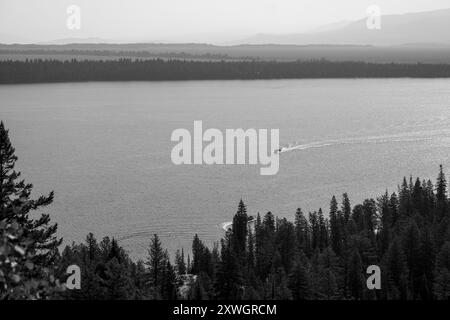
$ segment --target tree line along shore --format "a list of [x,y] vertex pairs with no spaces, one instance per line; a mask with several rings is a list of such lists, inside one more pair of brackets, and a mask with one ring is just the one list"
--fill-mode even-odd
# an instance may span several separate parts
[[267,79],[304,79],[337,78],[450,78],[450,64],[429,64],[417,63],[413,64],[397,63],[377,63],[346,61],[311,60],[305,61],[265,61],[253,60],[231,61],[209,61],[170,59],[124,59],[114,60],[80,60],[74,59],[63,61],[55,59],[44,59],[6,60],[0,61],[0,84],[73,82],[94,81],[160,81],[183,80],[244,80]]

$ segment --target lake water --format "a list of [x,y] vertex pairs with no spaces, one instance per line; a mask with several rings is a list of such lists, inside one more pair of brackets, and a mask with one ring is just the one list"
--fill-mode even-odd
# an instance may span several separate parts
[[[88,232],[92,232],[99,238],[105,235],[115,236],[134,257],[144,257],[152,233],[158,233],[171,253],[177,248],[189,249],[194,232],[209,244],[222,237],[221,223],[231,220],[241,197],[248,206],[249,213],[272,211],[276,215],[292,218],[298,206],[306,211],[324,208],[327,212],[330,196],[348,192],[353,203],[381,194],[387,189],[393,192],[403,176],[415,175],[436,179],[439,163],[450,167],[450,79],[376,79],[371,80],[301,80],[81,83],[0,86],[0,119],[5,122],[19,158],[18,166],[26,180],[34,184],[36,194],[55,190],[55,201],[48,210],[59,225],[59,233],[67,242],[83,240]],[[172,164],[170,156],[174,143],[170,141],[172,130],[179,128],[193,129],[193,120],[203,120],[203,128],[280,128],[280,145],[301,144],[300,149],[280,154],[280,170],[276,176],[260,176],[258,166],[233,165],[193,166]]]

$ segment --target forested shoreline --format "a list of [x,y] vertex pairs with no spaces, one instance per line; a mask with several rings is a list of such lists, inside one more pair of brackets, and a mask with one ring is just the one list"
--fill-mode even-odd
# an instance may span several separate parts
[[247,60],[239,61],[208,61],[169,59],[144,59],[92,60],[73,60],[62,61],[54,59],[34,59],[25,61],[11,60],[0,61],[0,84],[40,83],[99,81],[162,81],[185,80],[243,80],[266,79],[307,79],[330,78],[444,78],[450,77],[450,64],[430,64],[374,63],[345,61],[341,62],[333,62],[325,60],[297,61],[288,62]]
[[[450,205],[444,168],[440,166],[436,181],[404,178],[396,192],[383,194],[352,206],[348,194],[343,194],[339,201],[333,196],[325,214],[322,209],[305,214],[298,208],[293,221],[277,217],[271,212],[249,216],[244,201],[240,201],[229,232],[211,248],[205,245],[197,235],[193,235],[191,254],[185,254],[188,248],[180,248],[172,260],[156,234],[149,241],[148,256],[135,262],[114,238],[106,237],[97,242],[93,234],[88,234],[85,243],[74,243],[63,248],[62,241],[57,235],[57,225],[52,223],[49,214],[41,213],[53,200],[53,192],[35,199],[30,197],[33,186],[24,182],[14,168],[17,158],[5,126],[0,122],[0,299],[87,299],[91,300],[118,299],[134,299],[245,300],[250,299],[279,300],[407,300],[423,300],[446,299],[450,298]],[[381,269],[381,290],[369,290],[366,285],[366,267],[377,264]],[[81,270],[81,289],[68,290],[64,285],[69,265],[78,265]]]

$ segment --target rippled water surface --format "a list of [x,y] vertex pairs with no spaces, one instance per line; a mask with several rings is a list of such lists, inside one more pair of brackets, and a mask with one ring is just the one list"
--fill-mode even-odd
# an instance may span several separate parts
[[[305,211],[328,207],[330,197],[347,191],[354,202],[377,195],[388,189],[393,192],[403,176],[416,175],[435,178],[440,162],[450,168],[450,80],[377,79],[373,80],[309,80],[154,82],[56,84],[0,86],[0,117],[9,129],[19,160],[18,165],[26,179],[34,184],[36,192],[55,190],[56,200],[49,210],[59,225],[59,231],[66,241],[82,240],[88,232],[94,232],[99,238],[105,235],[115,236],[134,256],[144,256],[151,234],[158,233],[170,251],[182,246],[188,249],[194,232],[210,244],[222,235],[221,223],[231,220],[241,197],[247,203],[249,213],[272,211],[277,215],[292,218],[296,208],[301,206]],[[202,120],[204,128],[280,128],[280,144],[287,148],[280,155],[280,172],[274,176],[259,176],[259,166],[175,166],[169,157],[174,144],[170,140],[171,132],[178,127],[193,130],[193,120]]]

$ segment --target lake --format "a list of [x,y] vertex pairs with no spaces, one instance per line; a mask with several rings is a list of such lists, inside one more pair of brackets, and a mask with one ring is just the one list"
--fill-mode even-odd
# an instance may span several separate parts
[[[0,86],[0,118],[10,130],[10,136],[19,158],[17,165],[26,180],[34,184],[35,195],[55,190],[55,202],[47,209],[59,226],[59,233],[67,243],[83,240],[89,231],[99,239],[105,235],[113,236],[135,257],[144,257],[152,234],[157,233],[172,255],[177,247],[189,250],[194,233],[209,244],[223,236],[221,224],[232,219],[241,197],[247,205],[249,214],[271,211],[276,215],[292,219],[298,206],[306,212],[321,207],[327,212],[330,199],[333,194],[340,199],[342,192],[348,192],[353,205],[368,197],[378,196],[386,190],[394,191],[405,175],[436,179],[439,163],[450,168],[450,79],[374,79],[328,80],[193,81],[179,82],[127,82],[44,84]],[[222,129],[253,128],[280,129],[280,145],[298,145],[298,149],[280,154],[280,169],[276,176],[260,176],[259,166],[243,165],[173,165],[170,156],[175,143],[170,140],[172,131],[178,128],[192,129],[194,120],[203,120],[203,127]]]

